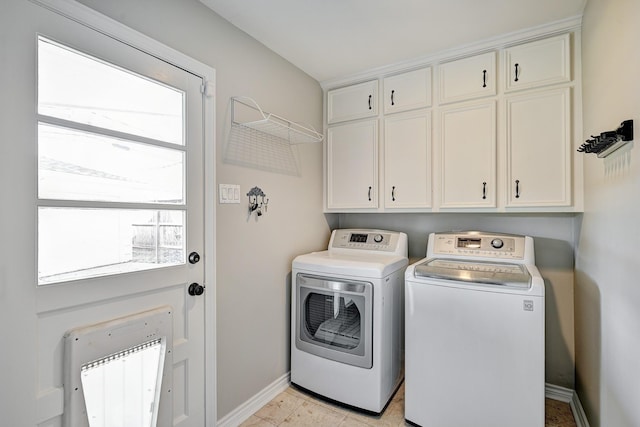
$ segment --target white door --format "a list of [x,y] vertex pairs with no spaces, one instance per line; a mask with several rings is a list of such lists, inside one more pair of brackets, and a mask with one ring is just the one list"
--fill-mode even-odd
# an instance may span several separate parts
[[484,54],[474,56],[446,63],[440,65],[439,70],[440,75],[439,84],[440,104],[496,95],[496,52],[489,52]]
[[569,206],[571,202],[571,158],[570,154],[571,144],[571,100],[569,87],[560,89],[531,93],[508,98],[506,102],[507,124],[508,186],[507,205],[511,207],[524,206]]
[[[1,155],[3,215],[2,237],[17,242],[9,248],[2,242],[1,287],[2,337],[13,344],[3,348],[2,411],[6,425],[62,426],[69,409],[65,400],[64,368],[69,356],[64,350],[64,336],[70,330],[168,306],[171,311],[172,340],[167,345],[171,388],[159,401],[168,417],[158,419],[158,425],[205,426],[205,298],[202,294],[205,274],[203,101],[202,78],[30,2],[10,0],[0,19],[3,59],[2,84],[10,80],[0,112],[12,119],[2,122]],[[200,262],[189,263],[190,252],[199,253]],[[126,349],[105,347],[105,355]]]
[[449,108],[441,110],[441,151],[442,155],[441,170],[441,208],[496,207],[496,109],[494,101],[477,104],[466,105],[462,107]]
[[377,101],[378,81],[372,81],[332,90],[327,93],[327,120],[329,124],[369,117],[377,116]]
[[384,204],[385,208],[427,208],[431,206],[431,115],[429,111],[421,111],[406,113],[385,118],[384,123],[384,146],[385,158],[384,162],[385,182]]
[[377,208],[378,156],[378,122],[374,119],[330,127],[327,131],[327,209],[354,208]]
[[431,106],[431,67],[420,69],[384,78],[383,82],[384,94],[384,114],[390,114],[409,110],[413,109],[424,108]]

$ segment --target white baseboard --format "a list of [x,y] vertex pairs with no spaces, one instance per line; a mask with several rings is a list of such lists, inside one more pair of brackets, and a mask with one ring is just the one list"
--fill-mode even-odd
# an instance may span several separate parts
[[[290,384],[290,373],[288,372],[279,378],[231,412],[217,422],[217,427],[236,427],[249,418],[256,412],[279,394],[288,388]],[[577,427],[590,427],[585,413],[577,394],[574,390],[559,386],[547,383],[545,386],[545,397],[564,402],[570,405]]]
[[545,386],[545,396],[548,398],[561,401],[569,404],[571,408],[577,427],[590,427],[585,413],[577,394],[574,390],[559,386],[547,383]]
[[217,421],[217,427],[236,427],[245,421],[266,404],[290,386],[290,373],[288,372],[282,376],[259,392],[221,419]]

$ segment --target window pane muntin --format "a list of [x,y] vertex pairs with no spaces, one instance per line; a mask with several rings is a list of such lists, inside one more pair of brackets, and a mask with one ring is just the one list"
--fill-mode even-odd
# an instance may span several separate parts
[[183,204],[185,188],[185,151],[134,142],[72,129],[40,123],[38,127],[38,136],[39,178],[38,195],[40,199],[79,200],[122,202]]
[[61,45],[43,37],[38,37],[38,110],[39,114],[118,131],[176,144],[185,145],[185,95],[183,91],[116,66],[91,56]]
[[[167,266],[185,264],[186,237],[185,232],[186,210],[122,209],[76,208],[58,207],[38,207],[38,281],[39,285],[138,271]],[[156,237],[162,234],[158,229],[167,225],[178,228],[183,231],[173,233],[175,239],[172,245],[165,245]],[[138,245],[136,235],[141,226],[152,229],[148,235],[154,236],[149,245]]]

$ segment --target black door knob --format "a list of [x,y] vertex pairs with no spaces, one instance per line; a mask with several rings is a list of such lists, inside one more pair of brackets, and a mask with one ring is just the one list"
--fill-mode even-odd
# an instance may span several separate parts
[[200,260],[200,255],[196,252],[191,252],[188,257],[188,260],[190,264],[195,264],[199,262]]
[[193,283],[189,286],[188,291],[189,295],[194,296],[198,296],[202,295],[204,291],[204,287],[202,286],[197,283]]

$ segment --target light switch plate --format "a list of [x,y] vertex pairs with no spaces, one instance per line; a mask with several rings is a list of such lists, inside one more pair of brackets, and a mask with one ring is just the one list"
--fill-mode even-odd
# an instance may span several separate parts
[[219,184],[219,204],[240,204],[240,185],[226,184]]

